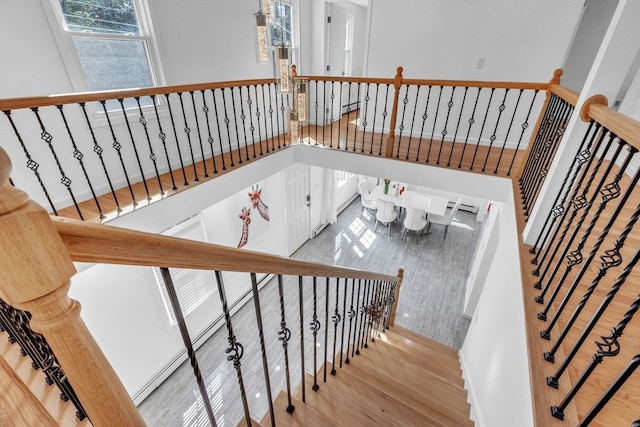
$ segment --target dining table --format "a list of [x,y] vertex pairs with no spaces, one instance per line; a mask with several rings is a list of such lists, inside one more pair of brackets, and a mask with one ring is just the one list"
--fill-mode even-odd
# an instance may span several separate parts
[[384,185],[382,184],[375,187],[369,196],[374,199],[388,201],[401,208],[411,207],[424,210],[428,213],[436,215],[444,215],[448,206],[449,201],[448,198],[436,195],[422,193],[417,191],[407,190],[397,194],[394,188],[390,188],[387,194],[384,193]]

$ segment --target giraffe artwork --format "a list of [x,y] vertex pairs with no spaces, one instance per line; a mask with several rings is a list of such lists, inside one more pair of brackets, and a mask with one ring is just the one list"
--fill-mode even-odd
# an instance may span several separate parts
[[248,195],[252,203],[253,208],[257,209],[263,219],[269,222],[269,209],[267,205],[263,201],[261,197],[262,189],[257,185],[251,187],[251,191]]
[[250,208],[243,207],[240,215],[237,216],[241,219],[243,223],[242,228],[242,232],[238,247],[239,248],[243,247],[248,242],[249,225],[251,221],[250,216]]

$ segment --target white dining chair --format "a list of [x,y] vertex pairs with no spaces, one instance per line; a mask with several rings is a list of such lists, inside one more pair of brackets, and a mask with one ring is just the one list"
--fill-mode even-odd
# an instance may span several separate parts
[[427,230],[428,233],[432,223],[443,225],[445,226],[444,239],[446,239],[448,228],[452,222],[462,202],[462,198],[458,198],[455,203],[452,209],[448,212],[442,215],[428,214],[427,219],[429,223]]
[[417,244],[424,228],[427,226],[428,222],[425,217],[426,213],[424,209],[415,208],[411,207],[406,207],[406,214],[405,218],[403,222],[403,227],[401,235],[401,238],[406,238],[407,231],[412,231],[416,232],[417,236],[416,243]]
[[362,208],[361,217],[363,216],[365,208],[370,210],[376,211],[378,207],[377,202],[374,198],[372,198],[367,188],[367,181],[361,181],[358,186],[361,197],[360,199]]
[[390,236],[391,224],[397,219],[397,214],[394,203],[380,199],[377,202],[378,206],[376,214],[376,222],[375,226],[374,231],[377,231],[377,227],[378,223],[382,223],[384,225],[389,227],[388,232]]

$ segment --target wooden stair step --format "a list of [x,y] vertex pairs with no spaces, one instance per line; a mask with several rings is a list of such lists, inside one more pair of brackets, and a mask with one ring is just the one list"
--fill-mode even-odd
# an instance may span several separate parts
[[384,332],[390,332],[392,336],[402,336],[409,339],[415,343],[437,351],[443,354],[445,354],[458,360],[458,350],[455,349],[439,342],[429,338],[416,332],[400,326],[394,326]]
[[395,361],[391,360],[382,361],[368,357],[361,352],[362,357],[352,360],[350,364],[338,372],[338,375],[343,375],[343,371],[369,384],[371,388],[382,390],[390,397],[398,401],[444,425],[469,426],[473,425],[469,418],[470,407],[466,400],[466,393],[462,397],[460,392],[450,385],[434,376],[425,375],[422,369],[410,366],[394,366]]
[[462,377],[462,372],[458,363],[443,363],[438,355],[428,356],[405,350],[403,347],[395,345],[391,342],[387,342],[386,336],[383,336],[374,342],[370,342],[367,349],[362,349],[361,352],[370,350],[378,351],[388,355],[393,358],[399,359],[421,367],[437,375],[464,389],[464,381]]
[[[275,422],[279,426],[338,426],[339,424],[326,412],[322,413],[292,396],[292,405],[296,408],[290,415],[286,410],[288,404],[286,392],[281,391],[273,402]],[[269,412],[267,412],[260,422],[261,425],[266,426],[271,425]]]
[[[307,404],[322,413],[339,414],[339,419],[338,424],[345,426],[358,426],[385,425],[389,422],[376,412],[372,410],[358,398],[361,397],[360,392],[351,390],[349,391],[344,389],[350,386],[344,387],[336,387],[336,383],[339,383],[343,381],[336,381],[334,377],[327,383],[320,382],[318,391],[313,391],[311,387],[313,384],[313,375],[306,373],[306,380],[307,384],[306,399]],[[301,388],[299,385],[294,394],[297,399],[301,399]],[[368,400],[369,396],[367,392],[365,395]]]
[[377,419],[376,425],[419,426],[452,426],[452,420],[435,413],[425,413],[415,408],[412,401],[398,399],[388,392],[387,387],[395,387],[395,384],[385,384],[381,387],[376,387],[371,381],[367,381],[367,377],[373,373],[363,375],[348,365],[344,368],[338,370],[336,376],[332,376],[327,379],[327,383],[323,383],[319,386],[330,393],[343,398],[348,405],[352,406],[353,410],[357,410]]
[[446,365],[452,369],[456,369],[461,373],[458,351],[452,348],[420,335],[418,340],[406,336],[404,331],[409,331],[403,328],[403,332],[399,334],[398,327],[394,327],[391,329],[385,330],[383,340],[386,336],[386,342],[407,352],[422,356],[422,357],[431,359],[435,362]]

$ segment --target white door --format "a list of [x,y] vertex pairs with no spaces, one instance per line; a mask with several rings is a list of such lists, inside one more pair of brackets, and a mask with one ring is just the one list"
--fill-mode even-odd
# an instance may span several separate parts
[[286,217],[287,229],[288,255],[290,255],[307,241],[311,236],[310,218],[309,181],[309,166],[304,164],[295,164],[284,170],[285,203],[286,207],[285,213]]
[[[345,61],[345,54],[347,46],[352,44],[353,24],[353,17],[349,18],[345,9],[335,3],[330,3],[326,2],[326,37],[327,41],[326,64],[326,74],[332,76],[343,76],[350,75],[350,56],[348,61]],[[348,83],[333,82],[327,84],[326,95],[328,112],[327,123],[335,122],[340,120],[342,114],[346,112],[344,106],[349,105],[351,96]],[[351,26],[351,30],[347,30],[348,21]],[[331,98],[333,93],[333,105],[331,102]],[[352,91],[355,87],[353,84]]]

